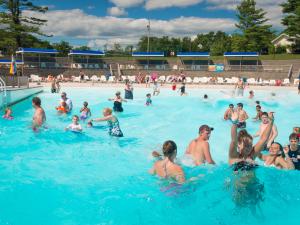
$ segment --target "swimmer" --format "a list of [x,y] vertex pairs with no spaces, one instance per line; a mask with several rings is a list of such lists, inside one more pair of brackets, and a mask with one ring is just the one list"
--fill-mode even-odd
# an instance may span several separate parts
[[234,171],[242,170],[255,167],[255,159],[260,153],[263,149],[268,140],[273,126],[274,120],[273,113],[268,113],[268,118],[269,122],[263,133],[260,137],[259,141],[253,146],[253,138],[245,129],[241,130],[237,133],[238,114],[236,111],[232,116],[233,124],[231,130],[231,140],[229,148],[229,165],[234,165]]
[[300,139],[300,127],[293,127],[293,132],[294,134],[295,132]]
[[156,96],[154,95],[158,96],[160,92],[159,86],[158,82],[154,80],[153,87],[153,96]]
[[123,134],[120,128],[118,118],[113,115],[112,114],[112,109],[108,108],[104,108],[103,112],[103,116],[105,117],[93,119],[89,121],[89,124],[92,125],[92,122],[96,122],[107,121],[107,122],[109,129],[109,135],[117,137],[123,137]]
[[233,104],[229,104],[229,106],[227,110],[225,111],[224,116],[224,120],[231,120],[232,115],[234,112],[234,105]]
[[83,120],[84,120],[91,116],[91,112],[89,107],[88,109],[88,102],[85,101],[83,104],[83,106],[80,110],[81,114],[80,119]]
[[66,102],[68,108],[68,112],[71,112],[73,107],[73,105],[71,99],[67,98],[67,94],[64,92],[61,93],[61,97],[60,104],[62,102]]
[[[258,131],[257,131],[255,135],[253,135],[253,138],[257,137],[261,137],[263,135],[264,131],[267,127],[269,123],[268,113],[267,112],[263,112],[261,118],[262,121]],[[266,144],[267,145],[263,147],[266,149],[269,149],[271,145],[274,141],[275,139],[278,135],[278,133],[276,125],[273,122],[273,124],[269,138]]]
[[151,95],[149,92],[146,96],[146,106],[152,105]]
[[11,108],[7,107],[4,112],[4,115],[2,117],[3,119],[12,120],[13,119],[12,112]]
[[107,99],[110,101],[114,101],[114,104],[113,108],[114,112],[123,112],[122,102],[127,102],[127,100],[126,100],[121,97],[121,94],[118,90],[115,95],[116,95],[115,98],[111,98]]
[[206,163],[206,162],[210,164],[215,164],[214,160],[212,158],[210,151],[209,140],[211,132],[214,128],[210,127],[207,125],[201,125],[199,129],[199,135],[196,139],[192,140],[186,150],[185,154],[191,156],[195,165],[197,166]]
[[32,126],[33,130],[38,130],[36,129],[40,127],[44,124],[46,120],[46,115],[44,110],[41,106],[41,99],[38,97],[34,97],[32,100],[32,105],[35,110],[33,117]]
[[82,128],[80,124],[78,123],[79,119],[80,118],[76,115],[74,115],[72,119],[72,123],[65,128],[65,130],[68,130],[78,132],[82,132]]
[[185,92],[185,87],[186,89],[185,84],[186,83],[182,83],[182,86],[178,89],[180,90],[180,94],[181,96],[186,95],[188,94]]
[[56,107],[56,110],[59,112],[57,113],[66,114],[69,112],[68,107],[66,102],[62,101],[60,104],[60,106]]
[[243,104],[242,103],[238,103],[237,105],[238,121],[237,127],[240,128],[246,128],[246,121],[249,117],[247,113],[243,108]]
[[174,81],[172,84],[172,90],[175,91],[176,89],[176,83]]
[[261,120],[262,115],[263,113],[261,109],[261,106],[260,105],[256,105],[256,110],[257,114],[256,115],[253,119],[254,121],[258,121]]
[[291,133],[289,137],[289,145],[285,146],[284,149],[285,155],[286,157],[290,157],[293,163],[296,170],[300,170],[300,153],[299,138],[297,134],[298,133]]
[[254,97],[254,91],[252,90],[250,91],[249,92],[249,99],[253,99]]
[[157,175],[162,178],[167,179],[172,179],[179,183],[184,183],[185,181],[185,175],[183,169],[173,161],[175,160],[177,153],[177,146],[174,141],[168,140],[170,141],[166,141],[163,145],[163,149],[162,150],[164,158],[157,161],[155,163],[153,167],[149,172],[154,175]]
[[[289,150],[288,148],[283,149],[283,148],[280,143],[275,142],[270,146],[269,150],[269,154],[265,155],[260,153],[258,153],[258,157],[262,160],[264,161],[264,165],[268,167],[274,166],[275,167],[279,169],[286,169],[291,170],[295,169],[294,165],[291,159],[288,154]],[[283,155],[283,150],[285,154],[285,158]]]
[[242,79],[241,80],[240,76],[235,86],[235,88],[237,91],[237,96],[243,96],[244,94],[245,85]]

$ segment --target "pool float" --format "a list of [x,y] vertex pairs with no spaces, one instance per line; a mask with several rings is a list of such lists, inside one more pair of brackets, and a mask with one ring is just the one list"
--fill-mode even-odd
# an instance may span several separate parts
[[8,120],[13,120],[15,118],[12,116],[3,115],[2,118]]

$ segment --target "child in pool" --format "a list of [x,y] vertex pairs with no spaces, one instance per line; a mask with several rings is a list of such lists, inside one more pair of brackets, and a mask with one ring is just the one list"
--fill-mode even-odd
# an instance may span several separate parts
[[176,83],[174,81],[172,84],[172,90],[175,91],[176,91]]
[[295,132],[300,139],[300,127],[293,127],[293,132],[294,134]]
[[69,109],[68,111],[68,107],[66,103],[67,102],[62,101],[60,105],[61,106],[56,107],[56,109],[58,112],[59,113],[64,114],[68,113]]
[[5,114],[1,117],[8,120],[12,120],[13,119],[12,112],[11,108],[7,107],[5,110]]
[[65,128],[65,130],[69,130],[77,132],[82,132],[82,128],[80,124],[78,123],[79,119],[80,118],[76,115],[74,115],[72,119],[72,123]]
[[87,119],[90,115],[91,117],[91,112],[89,108],[86,106],[88,106],[88,102],[85,101],[83,104],[83,106],[80,110],[81,114],[80,119],[83,120]]
[[88,126],[90,127],[93,126],[92,122],[96,122],[107,121],[107,124],[109,128],[109,135],[117,137],[123,137],[123,134],[120,128],[119,123],[119,122],[116,116],[112,115],[112,109],[110,108],[104,108],[103,113],[103,117],[101,118],[92,119],[88,122]]
[[152,105],[151,94],[149,93],[145,96],[147,97],[146,100],[146,106]]

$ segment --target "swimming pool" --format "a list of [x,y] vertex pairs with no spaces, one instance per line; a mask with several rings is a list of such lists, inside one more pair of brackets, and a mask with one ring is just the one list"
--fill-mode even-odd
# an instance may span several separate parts
[[[243,102],[250,117],[255,117],[255,103],[251,100],[238,98],[232,99],[217,90],[187,90],[190,95],[182,97],[168,89],[163,89],[161,95],[152,98],[153,106],[145,107],[145,96],[151,89],[135,89],[133,102],[124,103],[124,113],[117,115],[125,137],[119,139],[109,137],[104,123],[96,129],[89,129],[85,127],[82,135],[63,131],[71,121],[71,117],[56,116],[55,108],[61,96],[47,92],[38,95],[47,114],[47,124],[49,129],[39,133],[34,133],[29,129],[33,112],[30,99],[13,106],[15,119],[11,121],[0,120],[0,224],[29,224],[33,225],[68,224],[92,225],[99,224],[175,224],[273,224],[297,224],[300,200],[300,173],[296,171],[282,171],[271,168],[259,168],[256,172],[256,185],[246,198],[244,205],[236,206],[237,191],[234,185],[232,172],[227,164],[230,132],[230,124],[222,120],[223,114],[229,103]],[[182,187],[168,187],[166,183],[147,174],[153,163],[151,151],[159,148],[166,139],[174,140],[178,146],[178,158],[181,158],[190,140],[197,137],[198,129],[201,124],[207,124],[215,128],[211,136],[210,142],[213,159],[217,162],[218,166],[204,166],[196,168],[184,168],[188,178],[202,174],[200,179],[187,184]],[[276,91],[278,101],[272,100],[269,91],[255,91],[256,100],[261,100],[263,109],[275,111],[275,123],[279,130],[278,141],[285,145],[293,126],[298,125],[298,109],[300,100],[297,94],[289,91]],[[73,102],[74,108],[73,113],[78,112],[84,100],[89,102],[93,116],[100,116],[102,108],[113,105],[107,99],[114,96],[115,91],[121,89],[103,88],[64,88]],[[257,130],[259,123],[248,122],[248,131],[252,134]],[[205,103],[201,99],[205,92],[211,101]]]

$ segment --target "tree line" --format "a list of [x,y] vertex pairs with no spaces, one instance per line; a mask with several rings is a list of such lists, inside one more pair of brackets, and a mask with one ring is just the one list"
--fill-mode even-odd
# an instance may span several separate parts
[[[189,37],[178,38],[165,36],[163,37],[149,37],[150,45],[149,51],[164,51],[168,56],[173,52],[201,51],[209,52],[213,55],[222,55],[227,51],[254,51],[262,54],[285,53],[285,48],[274,48],[271,42],[276,36],[276,32],[267,22],[266,13],[263,9],[257,8],[255,0],[243,0],[237,7],[237,22],[235,25],[238,31],[232,34],[228,34],[222,31],[212,32],[204,34],[198,34],[193,40]],[[5,54],[10,54],[20,47],[43,48],[54,48],[58,50],[61,56],[67,55],[70,50],[90,50],[88,46],[83,46],[75,48],[66,41],[62,41],[58,43],[51,43],[43,39],[43,37],[51,37],[40,31],[40,26],[45,25],[47,21],[39,18],[24,16],[23,11],[25,10],[44,13],[49,9],[46,7],[38,6],[27,0],[0,0],[0,50]],[[296,43],[291,47],[295,53],[300,50],[300,0],[288,0],[281,5],[284,16],[282,23],[285,27],[284,32],[296,38]],[[148,36],[142,36],[136,46],[129,45],[122,49],[120,44],[116,43],[111,50],[107,51],[107,55],[129,55],[133,50],[144,51],[148,51]]]

